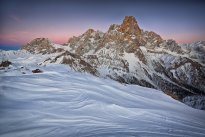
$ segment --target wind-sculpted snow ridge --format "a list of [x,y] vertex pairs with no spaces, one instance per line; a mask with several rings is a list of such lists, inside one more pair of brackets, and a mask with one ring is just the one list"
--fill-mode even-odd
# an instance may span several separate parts
[[[9,137],[13,136],[18,137],[38,136],[47,137],[111,137],[131,137],[135,136],[146,137],[174,137],[205,137],[205,111],[194,109],[184,104],[173,99],[160,91],[135,85],[127,85],[108,79],[104,79],[88,74],[76,72],[67,66],[62,64],[48,64],[44,66],[36,64],[37,61],[43,60],[47,57],[44,55],[38,55],[32,58],[25,54],[18,58],[10,58],[12,65],[5,69],[0,71],[0,137]],[[31,73],[32,70],[38,68],[44,71],[42,73]]]
[[[185,97],[191,97],[193,104],[198,104],[197,96],[205,96],[205,42],[203,41],[190,44],[179,45],[173,40],[163,40],[161,36],[151,31],[145,31],[140,28],[135,18],[131,16],[126,16],[121,25],[112,24],[106,33],[89,29],[83,34],[77,37],[70,38],[68,42],[62,45],[52,43],[52,42],[45,38],[38,38],[23,46],[23,49],[35,54],[41,54],[49,56],[40,64],[45,65],[51,63],[67,64],[74,70],[93,74],[97,76],[113,79],[122,83],[138,85],[151,88],[158,89],[178,100],[183,101]],[[203,99],[200,103],[202,107],[200,108],[205,110],[205,107],[203,97],[199,97]]]

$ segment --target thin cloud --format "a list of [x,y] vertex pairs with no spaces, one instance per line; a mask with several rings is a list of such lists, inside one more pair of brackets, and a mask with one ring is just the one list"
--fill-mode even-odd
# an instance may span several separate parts
[[23,20],[19,17],[15,15],[10,15],[10,18],[14,21],[18,23],[21,23],[22,21]]

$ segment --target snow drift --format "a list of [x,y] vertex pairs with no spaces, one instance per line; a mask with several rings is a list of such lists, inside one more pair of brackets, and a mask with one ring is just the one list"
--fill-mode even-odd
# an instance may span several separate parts
[[[55,136],[64,137],[70,136],[73,137],[88,137],[127,136],[142,136],[151,137],[168,136],[205,137],[205,111],[194,109],[182,103],[175,100],[158,90],[132,85],[121,84],[112,80],[99,78],[87,73],[81,73],[72,71],[68,66],[60,64],[49,64],[44,66],[36,64],[46,56],[33,55],[31,56],[26,52],[18,56],[18,52],[11,53],[7,52],[12,65],[0,71],[0,137],[9,137],[13,136],[17,137],[30,136],[57,137]],[[44,73],[31,73],[35,69],[40,69]]]

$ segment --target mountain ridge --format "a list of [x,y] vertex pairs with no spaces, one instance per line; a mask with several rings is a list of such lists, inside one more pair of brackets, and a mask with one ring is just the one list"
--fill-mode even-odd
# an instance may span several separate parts
[[[118,25],[114,24],[110,26],[107,32],[96,31],[92,29],[90,29],[78,37],[73,37],[66,43],[62,45],[57,45],[44,38],[38,38],[25,45],[21,48],[35,54],[58,54],[53,57],[49,57],[41,64],[58,63],[67,64],[77,71],[90,73],[98,76],[107,78],[108,77],[122,83],[131,84],[135,84],[147,87],[161,90],[176,99],[183,101],[188,96],[205,95],[205,61],[204,57],[205,53],[205,42],[203,41],[193,44],[195,45],[189,44],[179,45],[173,40],[163,40],[160,35],[156,34],[155,32],[143,31],[138,25],[136,19],[132,16],[126,16],[122,24]],[[76,55],[71,57],[67,55],[70,54]]]

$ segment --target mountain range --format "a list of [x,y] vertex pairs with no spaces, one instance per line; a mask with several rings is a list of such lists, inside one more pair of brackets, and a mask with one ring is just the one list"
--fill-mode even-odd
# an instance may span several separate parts
[[51,63],[66,64],[76,71],[90,73],[95,76],[112,79],[121,83],[130,84],[134,84],[146,87],[160,90],[174,98],[196,108],[199,103],[202,107],[199,109],[205,109],[205,101],[204,97],[205,93],[205,41],[201,41],[188,44],[179,44],[173,40],[165,40],[159,35],[151,31],[145,31],[139,27],[138,23],[134,16],[126,16],[121,25],[114,24],[110,26],[107,32],[96,31],[92,29],[88,29],[85,33],[77,37],[70,38],[67,43],[59,44],[52,43],[48,38],[36,38],[22,47],[22,50],[25,50],[33,54],[42,54],[47,56],[44,61],[38,62],[39,65],[46,65]]

